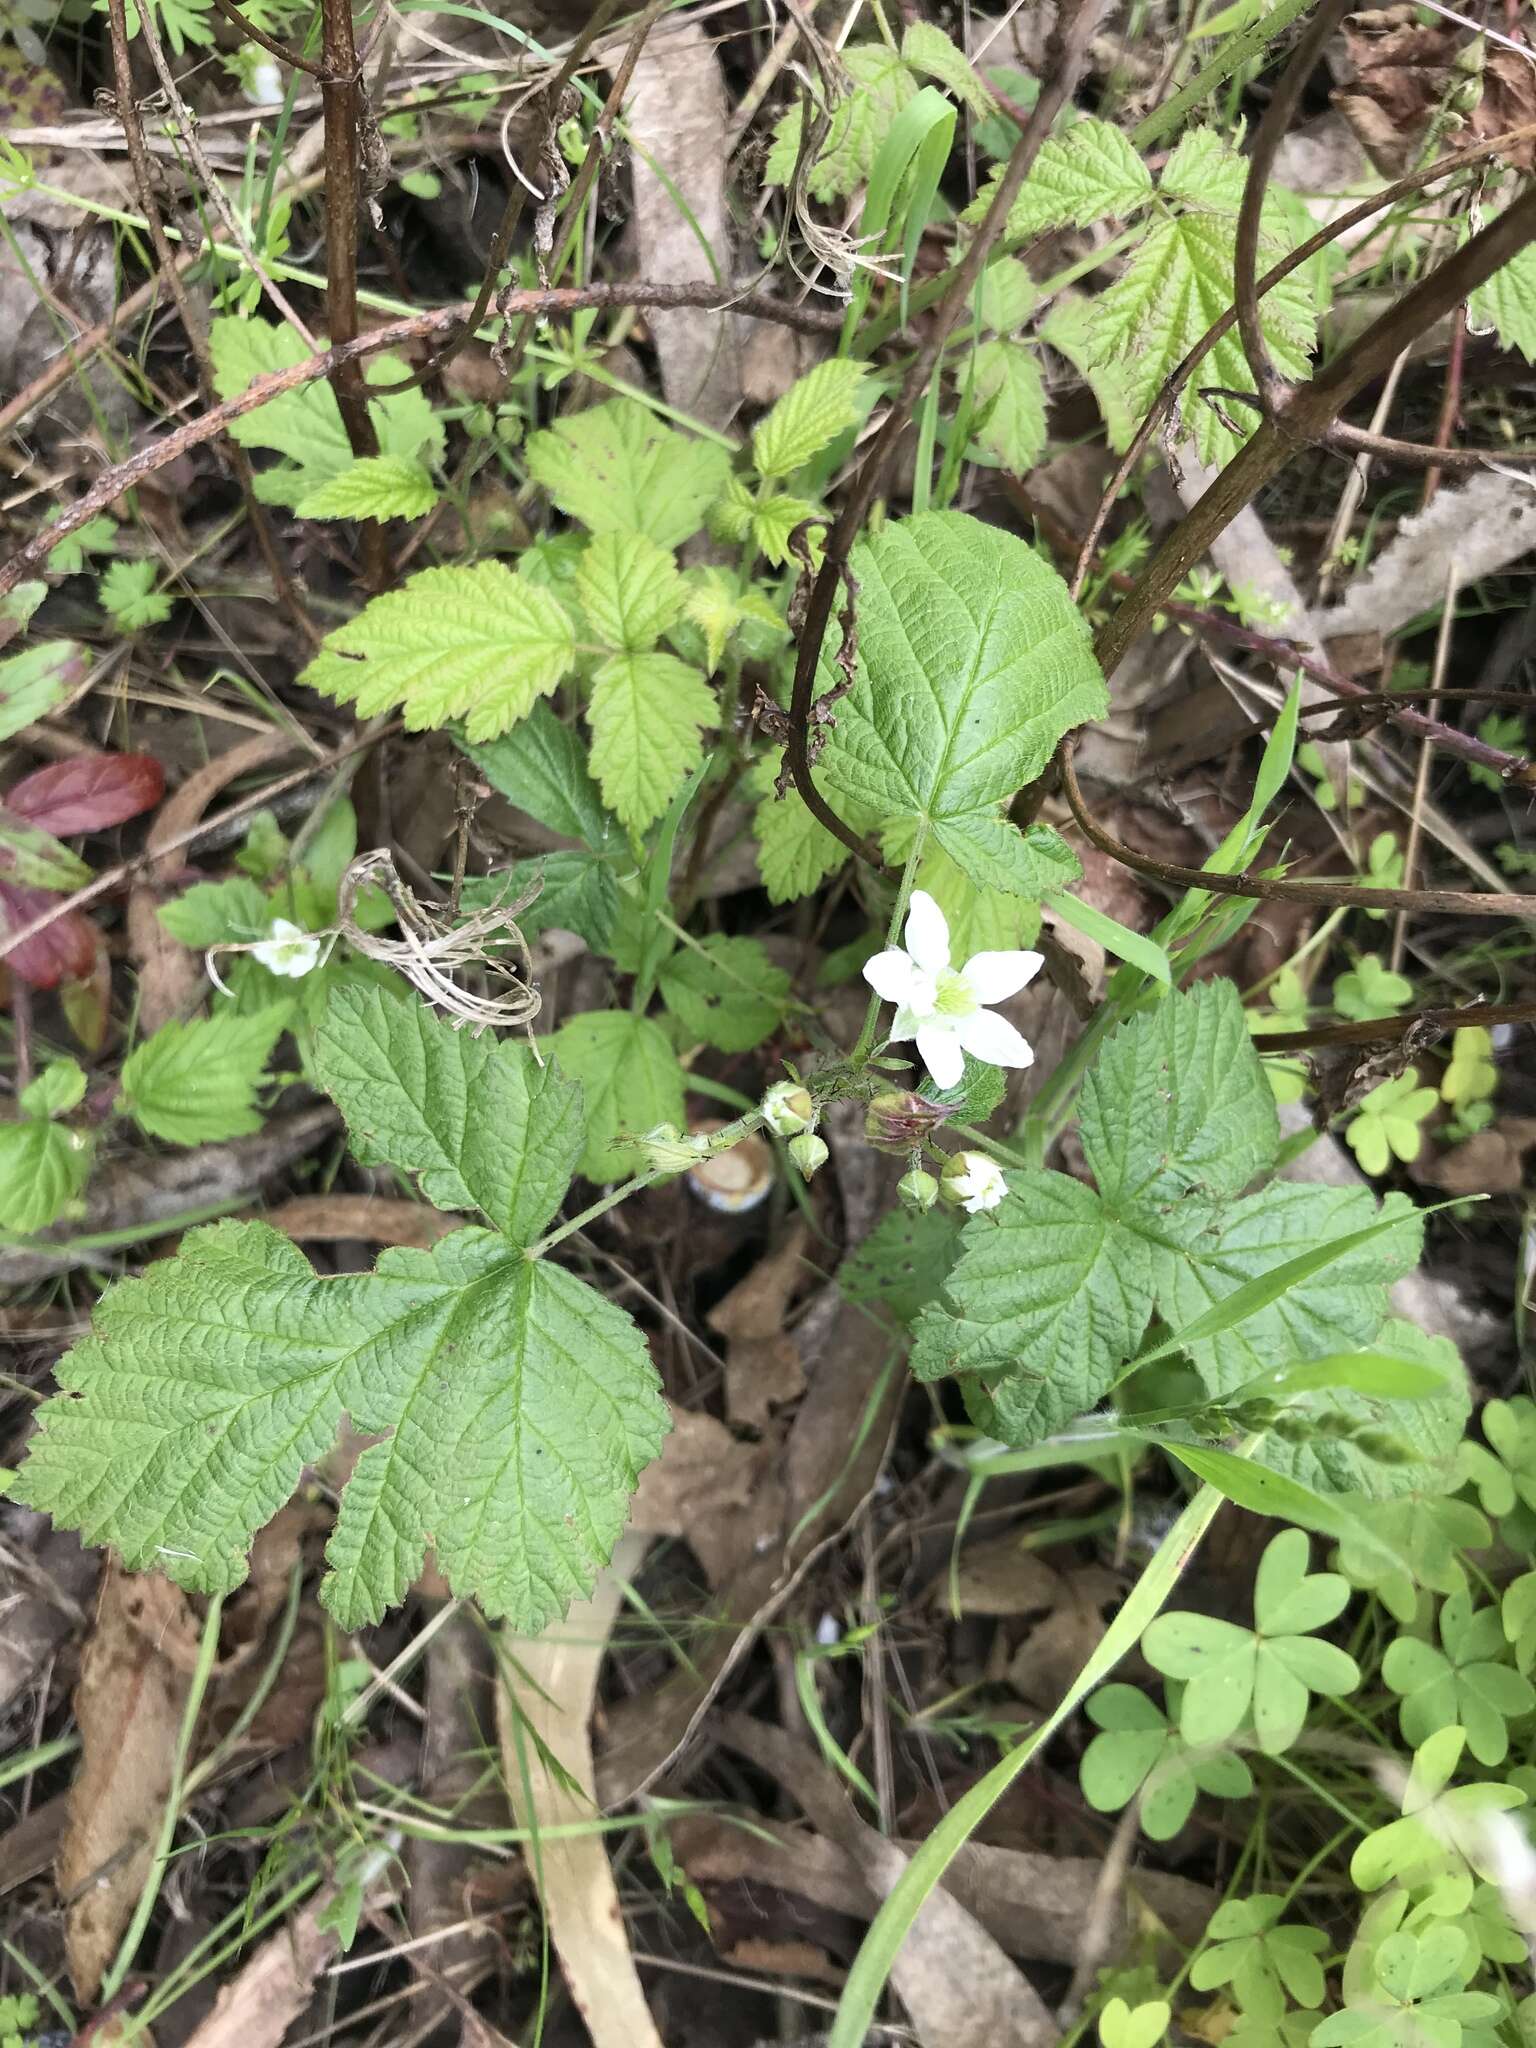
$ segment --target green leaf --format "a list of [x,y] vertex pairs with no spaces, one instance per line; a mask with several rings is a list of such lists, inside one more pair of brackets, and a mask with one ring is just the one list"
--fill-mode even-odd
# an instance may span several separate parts
[[[811,197],[825,201],[846,195],[868,180],[878,152],[902,109],[918,90],[914,77],[896,53],[881,43],[860,45],[841,52],[850,87],[834,106],[826,137],[805,178]],[[762,177],[767,184],[787,184],[794,174],[800,148],[803,108],[798,100],[778,122]]]
[[1192,1194],[1207,1198],[1234,1197],[1274,1161],[1280,1139],[1272,1097],[1247,1031],[1239,993],[1229,981],[1212,981],[1160,1002],[1111,1034],[1083,1086],[1081,1119],[1084,1154],[1106,1203],[1173,1202]]
[[[741,654],[769,653],[788,631],[784,620],[763,593],[749,582],[743,589],[724,571],[706,566],[690,572],[685,616],[703,637],[702,664],[709,673],[718,668],[732,635],[745,626],[739,648]],[[674,634],[674,643],[691,659],[693,652]]]
[[489,559],[473,565],[429,568],[408,579],[400,588],[372,599],[359,614],[331,633],[298,680],[342,702],[354,702],[361,718],[400,706],[408,729],[432,728],[463,718],[470,741],[489,740],[515,726],[565,675],[575,660],[575,638],[568,614],[549,590]]
[[440,493],[430,473],[419,461],[398,455],[382,455],[358,459],[342,470],[307,487],[294,508],[302,518],[368,519],[415,518],[425,515],[438,501]]
[[[1129,216],[1152,198],[1152,176],[1122,130],[1108,122],[1085,116],[1045,142],[1009,213],[1006,232],[1010,240],[1034,237],[1049,228],[1091,226],[1109,218]],[[1001,173],[1000,169],[961,216],[966,222],[979,222],[985,215]]]
[[467,878],[461,900],[466,912],[514,902],[536,879],[543,884],[537,897],[517,917],[518,926],[530,941],[553,927],[577,933],[596,952],[609,953],[614,939],[614,928],[624,902],[612,862],[585,852],[559,851],[526,859],[486,877]]
[[86,1136],[48,1121],[42,1116],[31,1116],[21,1121],[0,1123],[0,1229],[29,1235],[48,1228],[86,1184],[92,1158],[92,1145]]
[[588,1591],[623,1527],[630,1490],[665,1435],[666,1416],[645,1344],[631,1319],[566,1270],[524,1257],[492,1233],[466,1228],[427,1252],[389,1250],[373,1273],[318,1279],[296,1247],[262,1224],[229,1222],[189,1235],[180,1254],[109,1290],[96,1309],[95,1335],[65,1357],[14,1494],[120,1553],[129,1569],[158,1569],[194,1591],[227,1592],[242,1580],[253,1535],[290,1497],[305,1467],[330,1450],[344,1414],[358,1433],[385,1438],[365,1450],[344,1493],[321,1597],[345,1629],[377,1621],[418,1576],[429,1540],[452,1589],[532,1635]]
[[755,765],[747,779],[748,790],[758,798],[753,823],[758,846],[758,863],[766,892],[773,903],[783,903],[809,895],[849,857],[846,847],[813,816],[796,790],[789,786],[781,798],[775,791],[779,763],[770,757]]
[[972,367],[974,397],[982,416],[974,436],[979,446],[1005,470],[1020,474],[1032,468],[1047,445],[1045,395],[1034,349],[1023,343],[1002,338],[979,343],[974,352]]
[[661,425],[647,409],[632,400],[620,399],[573,414],[530,437],[527,448],[529,473],[563,511],[593,534],[632,533],[644,535],[664,548],[673,548],[699,530],[711,502],[719,495],[728,472],[729,457],[725,449]]
[[1495,330],[1502,348],[1519,351],[1529,361],[1536,361],[1536,249],[1527,246],[1470,295],[1467,314],[1474,331]]
[[[256,496],[264,502],[296,508],[309,493],[354,467],[355,459],[330,383],[317,379],[280,395],[230,424],[231,436],[244,447],[274,451],[289,459],[256,475]],[[215,318],[209,336],[216,390],[222,400],[237,397],[258,377],[309,361],[310,348],[290,327],[257,319]],[[445,446],[445,430],[422,391],[415,388],[370,401],[368,409],[378,439],[380,456],[411,462],[440,462]],[[364,379],[369,384],[390,384],[408,377],[410,366],[398,358],[383,354],[364,365]]]
[[909,1323],[940,1294],[959,1247],[960,1234],[954,1214],[939,1208],[921,1214],[898,1209],[889,1213],[838,1267],[837,1283],[849,1300],[869,1306],[883,1306],[899,1323]]
[[789,976],[771,961],[760,943],[752,939],[712,936],[701,942],[703,950],[684,949],[672,955],[660,970],[660,991],[668,1008],[689,1035],[726,1052],[745,1052],[762,1043],[779,1025],[790,988]]
[[65,1114],[83,1099],[86,1089],[86,1076],[76,1061],[69,1057],[51,1062],[18,1096],[18,1105],[26,1115],[47,1119]]
[[[749,530],[753,544],[772,567],[782,567],[791,560],[791,540],[797,529],[808,521],[818,517],[817,508],[811,501],[792,495],[779,493],[753,502],[750,513]],[[814,560],[820,560],[814,539],[811,551]]]
[[61,893],[78,889],[91,879],[88,865],[46,830],[0,809],[0,875],[17,884]]
[[642,652],[653,648],[662,634],[683,614],[687,588],[669,552],[642,535],[614,533],[598,534],[583,553],[575,578],[576,593],[594,633],[605,645],[620,650]]
[[678,785],[703,757],[701,731],[719,721],[715,696],[698,672],[669,654],[655,652],[614,655],[595,671],[587,716],[592,735],[590,762],[608,807],[631,831],[641,831],[664,811]]
[[1418,1069],[1411,1066],[1378,1085],[1361,1098],[1344,1134],[1365,1173],[1379,1175],[1386,1172],[1394,1158],[1409,1164],[1417,1158],[1423,1143],[1422,1123],[1438,1108],[1439,1092],[1431,1087],[1418,1087]]
[[39,642],[0,661],[0,743],[10,739],[25,726],[42,719],[59,707],[71,690],[83,682],[90,668],[81,644],[66,639]]
[[934,832],[935,841],[977,889],[999,891],[1037,903],[1081,876],[1080,864],[1064,840],[1052,828],[1035,824],[1022,833],[1010,820],[994,813],[976,813],[940,821]]
[[138,1046],[123,1063],[120,1103],[146,1133],[180,1145],[191,1146],[256,1133],[263,1121],[254,1101],[269,1057],[289,1019],[290,1005],[281,1002],[244,1015],[225,1010],[209,1020],[171,1021]]
[[857,397],[868,373],[868,365],[848,358],[827,358],[795,381],[754,430],[752,442],[753,463],[764,478],[786,478],[819,453],[860,417]]
[[1165,987],[1172,987],[1173,975],[1166,951],[1156,939],[1131,930],[1087,900],[1060,889],[1049,892],[1046,901],[1059,919],[1099,944],[1110,954],[1125,961]]
[[1107,443],[1114,453],[1122,454],[1130,445],[1139,423],[1127,396],[1123,374],[1118,364],[1097,362],[1092,355],[1093,301],[1081,293],[1068,291],[1057,297],[1038,329],[1039,338],[1063,356],[1086,381],[1102,415]]
[[98,583],[97,594],[103,608],[123,632],[136,632],[163,622],[170,617],[174,605],[171,596],[156,588],[160,570],[156,561],[144,559],[128,560],[118,559],[107,566]]
[[222,881],[195,884],[174,900],[159,907],[157,915],[167,932],[181,944],[200,951],[229,942],[249,943],[267,936],[273,913],[272,900],[254,880],[241,875]]
[[818,781],[839,809],[850,805],[910,838],[913,820],[939,826],[974,817],[995,818],[1020,787],[1041,772],[1063,733],[1104,713],[1108,701],[1087,631],[1061,580],[1024,541],[958,513],[933,513],[891,523],[872,541],[854,549],[852,566],[860,587],[858,660],[854,689],[836,706],[836,720],[818,763]]
[[902,61],[913,71],[936,80],[972,110],[979,119],[986,120],[996,111],[996,101],[965,55],[943,31],[930,21],[919,18],[910,22],[903,34],[901,49]]
[[642,1136],[660,1123],[683,1124],[685,1113],[683,1072],[662,1028],[654,1021],[626,1012],[589,1012],[571,1019],[554,1034],[553,1047],[564,1069],[583,1084],[587,1135],[579,1170],[594,1181],[614,1181],[640,1169],[644,1157],[634,1146],[620,1143],[621,1135]]
[[478,746],[464,748],[498,794],[555,833],[583,841],[596,852],[604,851],[616,835],[586,763],[586,751],[574,729],[564,724],[547,704],[537,702],[528,717],[506,735]]
[[527,1044],[471,1036],[419,1001],[356,989],[338,992],[329,1003],[314,1046],[317,1076],[347,1119],[353,1154],[364,1165],[390,1164],[418,1179],[424,1198],[443,1209],[477,1209],[515,1244],[529,1244],[554,1213],[569,1183],[583,1140],[582,1091],[551,1065],[540,1066]]

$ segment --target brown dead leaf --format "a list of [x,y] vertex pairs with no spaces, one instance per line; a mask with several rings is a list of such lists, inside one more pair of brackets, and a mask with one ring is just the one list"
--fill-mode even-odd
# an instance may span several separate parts
[[[621,1539],[589,1602],[579,1603],[535,1640],[503,1636],[505,1659],[496,1701],[504,1780],[520,1827],[547,1829],[589,1821],[595,1812],[594,1773],[589,1724],[609,1634],[618,1610],[621,1582],[639,1570],[648,1540],[632,1532]],[[662,2048],[632,1957],[604,1835],[594,1832],[546,1836],[535,1870],[550,1933],[571,1997],[597,2048]]]
[[1429,1146],[1411,1168],[1414,1179],[1424,1185],[1439,1188],[1454,1196],[1519,1193],[1525,1185],[1527,1152],[1536,1144],[1536,1118],[1502,1117],[1493,1126],[1445,1152],[1437,1153]]
[[798,1223],[782,1245],[764,1257],[706,1316],[708,1327],[726,1339],[726,1410],[730,1421],[758,1429],[766,1426],[773,1411],[799,1398],[806,1384],[798,1347],[785,1329],[790,1300],[808,1276],[804,1258],[806,1231]]
[[155,1842],[170,1792],[182,1715],[201,1630],[186,1596],[159,1575],[130,1575],[114,1563],[105,1577],[73,1702],[82,1755],[68,1798],[68,1818],[58,1862],[58,1887],[66,1903],[65,1938],[71,1978],[82,2002],[92,2003],[149,1874]]
[[329,1888],[319,1894],[257,1949],[235,1978],[222,1989],[212,2012],[186,2041],[185,2048],[277,2048],[309,2003],[320,1975],[337,1956],[339,1945],[336,1934],[319,1923],[335,1897]]
[[778,1940],[747,1936],[735,1943],[721,1958],[733,1966],[766,1974],[808,1979],[841,1988],[845,1973],[831,1961],[825,1952],[812,1943],[804,1940]]
[[1057,1596],[1050,1613],[1031,1629],[1015,1653],[1008,1671],[1008,1681],[1025,1702],[1045,1710],[1059,1701],[1098,1646],[1105,1629],[1104,1607],[1121,1599],[1122,1589],[1112,1572],[1093,1564],[1057,1576]]
[[780,1529],[783,1490],[772,1480],[777,1446],[740,1442],[723,1423],[705,1414],[674,1409],[672,1429],[659,1456],[642,1474],[631,1514],[631,1527],[643,1533],[685,1538],[715,1589],[725,1583]]
[[[1011,1535],[970,1545],[963,1549],[955,1577],[955,1588],[960,1614],[1001,1617],[1054,1609],[1062,1600],[1062,1578],[1036,1552],[1023,1547],[1016,1536]],[[949,1575],[946,1570],[932,1582],[929,1595],[946,1605],[949,1597]]]
[[263,1221],[299,1242],[349,1241],[427,1249],[466,1223],[465,1217],[446,1214],[423,1204],[403,1199],[364,1195],[331,1195],[295,1198],[264,1213]]

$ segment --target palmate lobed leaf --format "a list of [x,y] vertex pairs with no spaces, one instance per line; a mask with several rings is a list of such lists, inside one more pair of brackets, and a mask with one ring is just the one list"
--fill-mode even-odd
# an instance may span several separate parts
[[645,407],[630,399],[618,399],[571,415],[530,437],[527,448],[529,472],[560,508],[594,534],[641,533],[665,549],[676,546],[701,528],[707,508],[723,488],[729,468],[729,453],[720,445],[692,438],[662,424]]
[[587,1590],[621,1530],[638,1471],[659,1450],[667,1420],[645,1344],[630,1319],[570,1273],[524,1257],[495,1233],[465,1229],[428,1252],[387,1251],[372,1274],[318,1278],[294,1246],[262,1223],[226,1223],[190,1234],[180,1255],[109,1291],[97,1310],[96,1335],[68,1355],[14,1494],[99,1543],[112,1543],[131,1569],[156,1569],[197,1591],[227,1591],[242,1580],[252,1537],[291,1495],[304,1466],[330,1449],[344,1414],[362,1432],[388,1434],[364,1453],[343,1497],[322,1598],[346,1628],[376,1620],[406,1593],[431,1543],[450,1585],[533,1634]]

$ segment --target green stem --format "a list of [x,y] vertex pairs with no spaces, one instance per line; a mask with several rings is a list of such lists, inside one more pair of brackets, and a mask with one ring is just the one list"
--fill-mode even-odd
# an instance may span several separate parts
[[[913,845],[902,872],[893,913],[888,928],[887,949],[898,946],[901,927],[906,915],[927,836],[927,820],[919,821]],[[878,1019],[883,999],[876,993],[872,993],[863,1026],[850,1058],[850,1065],[856,1069],[866,1064],[874,1048]]]
[[[625,1200],[660,1179],[671,1177],[678,1168],[651,1168],[619,1185],[525,1249],[524,1257],[531,1261],[543,1257],[549,1250]],[[755,1107],[711,1135],[707,1149],[698,1154],[700,1160],[712,1157],[731,1148],[762,1123],[761,1111]]]

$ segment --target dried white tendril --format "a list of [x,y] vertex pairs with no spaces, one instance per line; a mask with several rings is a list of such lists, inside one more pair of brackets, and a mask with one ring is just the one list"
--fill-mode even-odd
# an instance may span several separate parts
[[[338,930],[357,951],[398,971],[433,1005],[477,1036],[487,1028],[522,1028],[538,1057],[531,1027],[543,1000],[533,981],[533,958],[515,918],[537,898],[544,884],[540,874],[515,899],[490,905],[453,924],[421,903],[399,878],[389,851],[378,849],[355,858],[343,875],[338,892]],[[394,909],[401,937],[393,938],[361,929],[354,914],[358,895],[370,885],[382,888]],[[472,966],[485,967],[509,984],[505,994],[482,996],[464,989],[451,978],[452,971]],[[516,968],[492,955],[509,947],[520,957]]]

